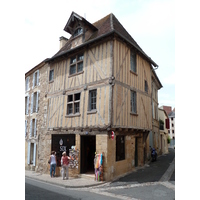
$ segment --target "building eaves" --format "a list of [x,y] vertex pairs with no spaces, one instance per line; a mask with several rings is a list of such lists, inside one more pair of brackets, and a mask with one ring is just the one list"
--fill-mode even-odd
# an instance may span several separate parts
[[164,112],[167,118],[168,118],[168,116],[165,110],[161,108],[157,108],[160,110]]
[[25,77],[29,76],[31,74],[35,71],[42,67],[48,62],[49,58],[47,58],[45,59],[37,65],[31,69],[27,72],[25,73]]

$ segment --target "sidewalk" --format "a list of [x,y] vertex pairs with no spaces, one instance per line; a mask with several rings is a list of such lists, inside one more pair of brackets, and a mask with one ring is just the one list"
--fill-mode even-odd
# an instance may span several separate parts
[[78,188],[89,187],[101,185],[107,182],[103,181],[96,181],[90,177],[83,177],[77,178],[69,177],[69,179],[67,180],[63,180],[61,176],[59,177],[55,177],[51,178],[49,174],[41,174],[34,171],[25,170],[25,177],[28,178],[34,179],[40,181],[42,181],[48,183],[57,185],[68,188]]

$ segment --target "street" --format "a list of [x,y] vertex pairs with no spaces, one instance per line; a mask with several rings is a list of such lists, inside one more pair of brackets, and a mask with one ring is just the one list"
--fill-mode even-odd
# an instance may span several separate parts
[[80,199],[84,200],[89,199],[93,199],[97,200],[104,199],[110,200],[115,199],[121,199],[146,200],[150,199],[161,200],[171,200],[175,199],[175,153],[174,149],[169,149],[169,153],[165,155],[159,156],[156,162],[151,162],[150,164],[138,169],[134,172],[130,173],[126,176],[122,177],[115,181],[106,183],[106,184],[97,187],[83,188],[67,188],[60,186],[50,184],[26,178],[25,183],[26,188],[25,189],[26,200],[33,200],[46,199],[51,200],[56,199],[67,199],[71,200]]

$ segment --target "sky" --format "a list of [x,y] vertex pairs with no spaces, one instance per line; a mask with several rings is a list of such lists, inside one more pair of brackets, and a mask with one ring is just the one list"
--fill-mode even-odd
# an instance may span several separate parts
[[[59,37],[63,36],[69,38],[69,34],[63,30],[72,12],[73,11],[86,18],[91,24],[107,15],[113,13],[128,32],[145,52],[155,62],[160,66],[156,72],[163,86],[158,93],[159,106],[165,105],[175,107],[175,9],[174,0],[103,0],[99,1],[89,0],[60,0],[56,1],[48,0],[25,0],[11,1],[7,0],[0,8],[1,17],[0,22],[6,27],[5,32],[1,33],[0,44],[4,43],[6,51],[8,54],[4,56],[5,62],[9,60],[12,67],[16,70],[16,62],[20,62],[20,73],[25,73],[45,59],[53,56],[59,49]],[[14,49],[15,54],[10,57],[10,52]]]

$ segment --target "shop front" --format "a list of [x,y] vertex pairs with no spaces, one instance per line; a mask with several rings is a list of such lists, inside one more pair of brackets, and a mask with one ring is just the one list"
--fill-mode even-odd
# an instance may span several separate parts
[[75,145],[75,134],[52,134],[52,140],[51,147],[51,151],[55,151],[56,153],[57,164],[56,171],[56,175],[58,176],[62,175],[60,174],[61,166],[61,161],[62,153],[65,151],[67,155],[69,155],[69,151],[73,145],[74,147]]

